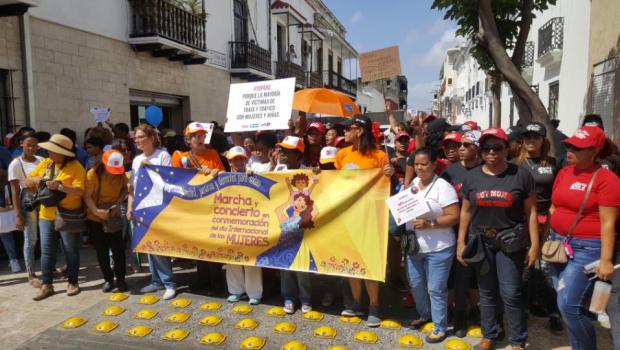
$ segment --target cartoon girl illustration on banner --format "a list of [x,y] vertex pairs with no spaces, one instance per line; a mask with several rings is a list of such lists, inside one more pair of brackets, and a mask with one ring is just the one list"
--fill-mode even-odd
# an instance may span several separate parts
[[310,229],[314,228],[314,221],[319,213],[318,208],[314,205],[314,201],[310,197],[310,193],[318,181],[314,179],[314,183],[309,188],[307,187],[309,180],[305,174],[295,174],[292,179],[286,181],[289,189],[289,196],[286,202],[276,208],[276,214],[280,225],[281,233],[277,244],[257,257],[256,266],[268,266],[282,268],[303,270],[308,269],[317,271],[308,246],[304,241],[304,231]]

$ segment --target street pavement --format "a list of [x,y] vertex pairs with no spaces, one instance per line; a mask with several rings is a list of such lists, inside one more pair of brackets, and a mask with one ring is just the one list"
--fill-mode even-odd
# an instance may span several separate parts
[[[175,265],[175,273],[181,285],[181,292],[177,298],[190,300],[191,304],[185,308],[173,308],[168,301],[161,300],[151,305],[140,305],[138,290],[148,282],[148,274],[144,272],[129,275],[127,280],[131,289],[126,300],[115,302],[107,300],[110,295],[101,293],[100,288],[102,283],[93,248],[83,248],[80,275],[81,294],[69,298],[65,294],[66,281],[62,280],[55,284],[57,294],[41,302],[31,301],[37,291],[27,284],[25,273],[11,275],[6,267],[0,268],[0,335],[0,349],[179,349],[205,348],[199,341],[206,334],[216,331],[227,336],[225,340],[217,349],[239,349],[242,340],[253,335],[266,339],[266,344],[262,349],[279,349],[289,341],[296,340],[305,343],[308,349],[325,349],[334,345],[343,345],[350,349],[398,349],[398,338],[405,335],[415,335],[423,339],[426,334],[404,328],[397,330],[380,328],[370,329],[364,326],[364,321],[356,325],[342,323],[339,316],[342,300],[337,298],[334,306],[327,308],[320,307],[320,300],[328,282],[317,278],[314,285],[315,309],[324,316],[321,321],[311,321],[303,318],[301,311],[280,318],[270,317],[266,313],[271,307],[282,306],[276,285],[266,280],[265,286],[267,295],[272,295],[246,315],[231,313],[233,307],[248,304],[244,302],[233,304],[226,303],[226,294],[214,297],[188,293],[185,287],[192,281],[193,269],[191,263],[183,262]],[[546,328],[547,320],[543,318],[529,317],[529,349],[569,349],[567,335],[553,335]],[[414,310],[401,308],[402,293],[385,286],[382,292],[384,318],[393,319],[405,324],[413,318]],[[321,339],[313,336],[313,331],[320,326],[332,326],[337,332],[335,339]],[[371,331],[379,337],[376,344],[366,344],[354,341],[354,335],[360,331]],[[189,335],[180,342],[163,340],[163,334],[173,329],[189,330]],[[603,349],[611,347],[610,331],[597,325],[599,348]],[[136,325],[145,325],[154,330],[144,338],[129,337],[127,331]],[[63,329],[61,323],[74,315],[87,321],[83,326],[73,329]],[[293,334],[279,334],[272,329],[279,322],[291,322],[297,327]],[[103,321],[111,321],[118,324],[117,328],[106,334],[94,332],[93,327]],[[202,318],[209,315],[216,315],[222,318],[222,322],[213,328],[198,324]],[[236,322],[247,318],[258,321],[258,326],[253,330],[235,329]],[[157,315],[149,320],[139,320],[133,317],[137,312],[146,308],[158,311]],[[189,319],[183,323],[173,323],[166,321],[166,317],[178,312],[189,314]],[[103,316],[103,311],[114,304],[126,310],[118,316]],[[207,301],[221,304],[220,310],[210,311],[200,309]],[[424,344],[424,349],[444,349],[444,344]],[[474,338],[465,338],[472,345],[478,341]],[[500,344],[500,349],[509,348],[506,342]],[[152,294],[161,297],[162,292]]]

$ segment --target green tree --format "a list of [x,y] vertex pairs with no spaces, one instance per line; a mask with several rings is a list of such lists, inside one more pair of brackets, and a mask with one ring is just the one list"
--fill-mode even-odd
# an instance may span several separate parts
[[[446,10],[445,19],[454,20],[458,26],[457,34],[469,39],[474,45],[471,50],[471,54],[490,78],[490,89],[493,95],[494,117],[493,126],[499,126],[501,115],[497,107],[501,90],[501,82],[506,81],[512,90],[521,122],[536,120],[545,124],[548,130],[552,130],[547,112],[541,100],[521,75],[521,71],[527,39],[535,12],[545,10],[551,5],[555,5],[556,0],[433,0],[432,9]],[[507,50],[512,50],[512,56],[509,56]]]

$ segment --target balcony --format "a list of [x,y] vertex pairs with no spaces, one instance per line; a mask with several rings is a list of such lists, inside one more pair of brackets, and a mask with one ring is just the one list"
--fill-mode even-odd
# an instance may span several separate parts
[[0,17],[19,16],[23,14],[28,11],[29,7],[34,7],[39,6],[39,0],[0,0]]
[[323,71],[323,82],[325,86],[329,88],[338,90],[346,94],[355,99],[356,98],[357,90],[356,82],[355,82],[344,77],[336,72]]
[[563,29],[564,21],[563,17],[556,17],[551,19],[540,28],[538,32],[538,55],[537,62],[544,67],[553,65],[559,63],[562,57],[563,43]]
[[524,55],[523,60],[521,66],[523,76],[526,81],[530,82],[533,77],[533,68],[534,56],[535,50],[533,41],[529,41],[525,43]]
[[270,51],[262,48],[252,42],[230,42],[231,53],[231,73],[233,76],[252,81],[269,79],[273,79],[271,64],[271,55]]
[[202,16],[195,15],[171,3],[167,0],[129,0],[132,10],[132,24],[129,42],[137,51],[150,52],[153,57],[166,57],[171,61],[180,61],[186,64],[202,64],[207,60],[205,21]]
[[293,77],[296,78],[296,86],[302,87],[306,87],[306,75],[303,67],[292,62],[282,61],[278,61],[276,64],[276,78],[280,79]]
[[324,86],[323,83],[322,76],[320,72],[306,72],[306,78],[307,86],[311,88],[320,88]]

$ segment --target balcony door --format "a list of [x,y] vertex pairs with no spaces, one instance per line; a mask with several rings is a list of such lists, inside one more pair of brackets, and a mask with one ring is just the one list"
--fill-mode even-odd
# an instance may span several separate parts
[[236,42],[248,42],[248,30],[247,26],[248,20],[248,11],[247,4],[246,0],[234,0],[234,29],[235,33],[234,34]]
[[278,63],[279,62],[283,62],[287,59],[286,52],[287,54],[286,39],[284,26],[280,25],[277,25],[276,32],[277,54]]

